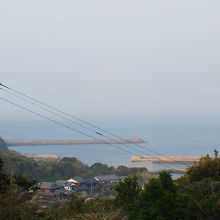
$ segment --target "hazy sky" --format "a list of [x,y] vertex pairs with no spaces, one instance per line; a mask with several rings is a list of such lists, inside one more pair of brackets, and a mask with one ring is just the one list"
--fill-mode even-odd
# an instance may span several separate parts
[[[120,116],[173,115],[202,114],[207,115],[220,113],[220,27],[220,0],[187,0],[183,1],[173,0],[109,0],[81,0],[77,1],[71,0],[18,0],[0,0],[0,81],[14,88],[52,104],[72,113],[86,115]],[[26,115],[21,111],[0,101],[0,107],[1,119],[18,115]],[[0,90],[0,96],[12,99]]]

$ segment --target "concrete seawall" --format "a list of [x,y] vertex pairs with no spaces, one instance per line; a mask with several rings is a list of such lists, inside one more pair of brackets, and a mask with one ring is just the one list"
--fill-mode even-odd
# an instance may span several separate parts
[[131,162],[136,162],[149,161],[155,163],[170,163],[168,164],[175,163],[180,163],[191,164],[200,160],[201,156],[134,156],[131,158]]
[[24,156],[31,159],[41,160],[45,160],[56,161],[60,159],[58,155],[53,155],[39,154],[21,154]]
[[134,137],[136,138],[123,138],[105,139],[98,139],[100,140],[92,139],[75,139],[57,140],[31,140],[15,141],[11,141],[7,140],[6,142],[8,147],[13,146],[31,146],[50,145],[70,145],[89,144],[130,144],[128,143],[135,144],[143,143],[145,142],[142,138],[138,137]]

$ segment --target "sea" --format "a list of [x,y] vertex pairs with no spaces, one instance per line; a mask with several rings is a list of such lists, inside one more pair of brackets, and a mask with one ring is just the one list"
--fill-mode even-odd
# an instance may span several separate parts
[[[114,166],[124,165],[130,167],[139,165],[131,162],[131,156],[136,155],[144,156],[145,155],[153,156],[164,155],[185,155],[196,156],[213,155],[214,150],[220,150],[220,117],[214,116],[205,117],[193,116],[178,117],[170,116],[168,117],[165,116],[161,117],[131,117],[123,118],[111,117],[93,118],[91,117],[84,119],[88,122],[124,138],[133,137],[140,137],[144,139],[145,143],[141,144],[141,148],[135,145],[129,144],[127,146],[118,144],[114,146],[105,144],[87,145],[35,146],[28,146],[10,147],[10,149],[21,153],[40,154],[57,154],[60,158],[67,157],[75,157],[87,165],[91,165],[98,162]],[[77,132],[45,120],[36,118],[25,119],[17,118],[15,119],[7,119],[1,120],[0,129],[0,136],[6,140],[58,139],[79,139],[88,137]],[[79,125],[79,121],[75,124],[65,121],[59,121],[68,126],[99,139],[101,137],[95,133],[96,131],[104,134],[107,138],[111,136],[93,127],[83,124],[84,128]],[[181,164],[174,164],[172,168],[181,168]],[[146,167],[153,170],[152,165],[146,162]],[[162,169],[164,165],[157,165],[156,169]],[[93,130],[93,132],[86,130],[85,126]]]

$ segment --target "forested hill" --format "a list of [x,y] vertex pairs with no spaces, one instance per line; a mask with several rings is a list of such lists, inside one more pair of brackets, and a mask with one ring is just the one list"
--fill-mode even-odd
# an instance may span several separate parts
[[8,149],[6,144],[4,140],[0,137],[0,149],[8,150],[6,149]]
[[58,161],[45,161],[41,160],[37,161],[32,159],[27,158],[16,152],[8,150],[9,151],[0,151],[0,158],[2,158],[4,162],[4,168],[3,166],[4,171],[8,174],[24,175],[31,179],[47,181],[51,181],[64,179],[69,178],[75,176],[82,176],[80,177],[92,176],[108,174],[115,174],[121,176],[130,176],[134,175],[138,176],[140,180],[147,180],[150,176],[149,172],[144,168],[129,168],[124,166],[120,166],[116,168],[114,167],[99,163],[96,163],[91,166],[86,165],[77,159],[73,157],[66,157]]

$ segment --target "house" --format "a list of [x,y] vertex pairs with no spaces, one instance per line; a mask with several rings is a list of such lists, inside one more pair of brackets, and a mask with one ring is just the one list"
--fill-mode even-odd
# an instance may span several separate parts
[[75,185],[75,183],[71,182],[65,182],[64,186],[63,187],[64,189],[70,192],[71,190],[72,192],[73,187],[78,185]]
[[57,182],[41,182],[38,184],[39,190],[37,191],[42,192],[49,193],[53,193],[57,190],[63,189],[65,185],[66,181],[60,180],[55,181]]
[[113,190],[115,185],[120,181],[123,180],[124,177],[122,177],[112,174],[108,175],[96,176],[95,179],[97,182],[98,186],[97,188],[97,192],[99,192],[99,195],[107,195],[111,194]]
[[62,180],[56,180],[55,183],[55,185],[61,188],[65,186],[65,183],[68,181]]
[[114,196],[114,188],[116,184],[120,181],[124,179],[124,177],[115,175],[113,174],[108,175],[96,176],[95,179],[97,182],[97,191],[98,195],[102,197],[103,196]]
[[85,184],[87,187],[91,187],[92,186],[90,185],[95,186],[99,183],[98,182],[94,177],[88,177],[86,178],[85,179]]
[[96,176],[95,179],[98,183],[104,184],[105,182],[105,184],[108,183],[116,183],[122,180],[124,177],[122,177],[112,174],[108,175]]
[[80,185],[84,183],[86,181],[84,180],[80,177],[76,176],[77,177],[72,177],[65,182],[73,184],[72,185],[72,186],[76,185]]
[[47,193],[51,193],[55,191],[55,188],[52,186],[54,186],[54,182],[40,182],[38,186],[39,188],[38,192],[39,191],[40,192]]

